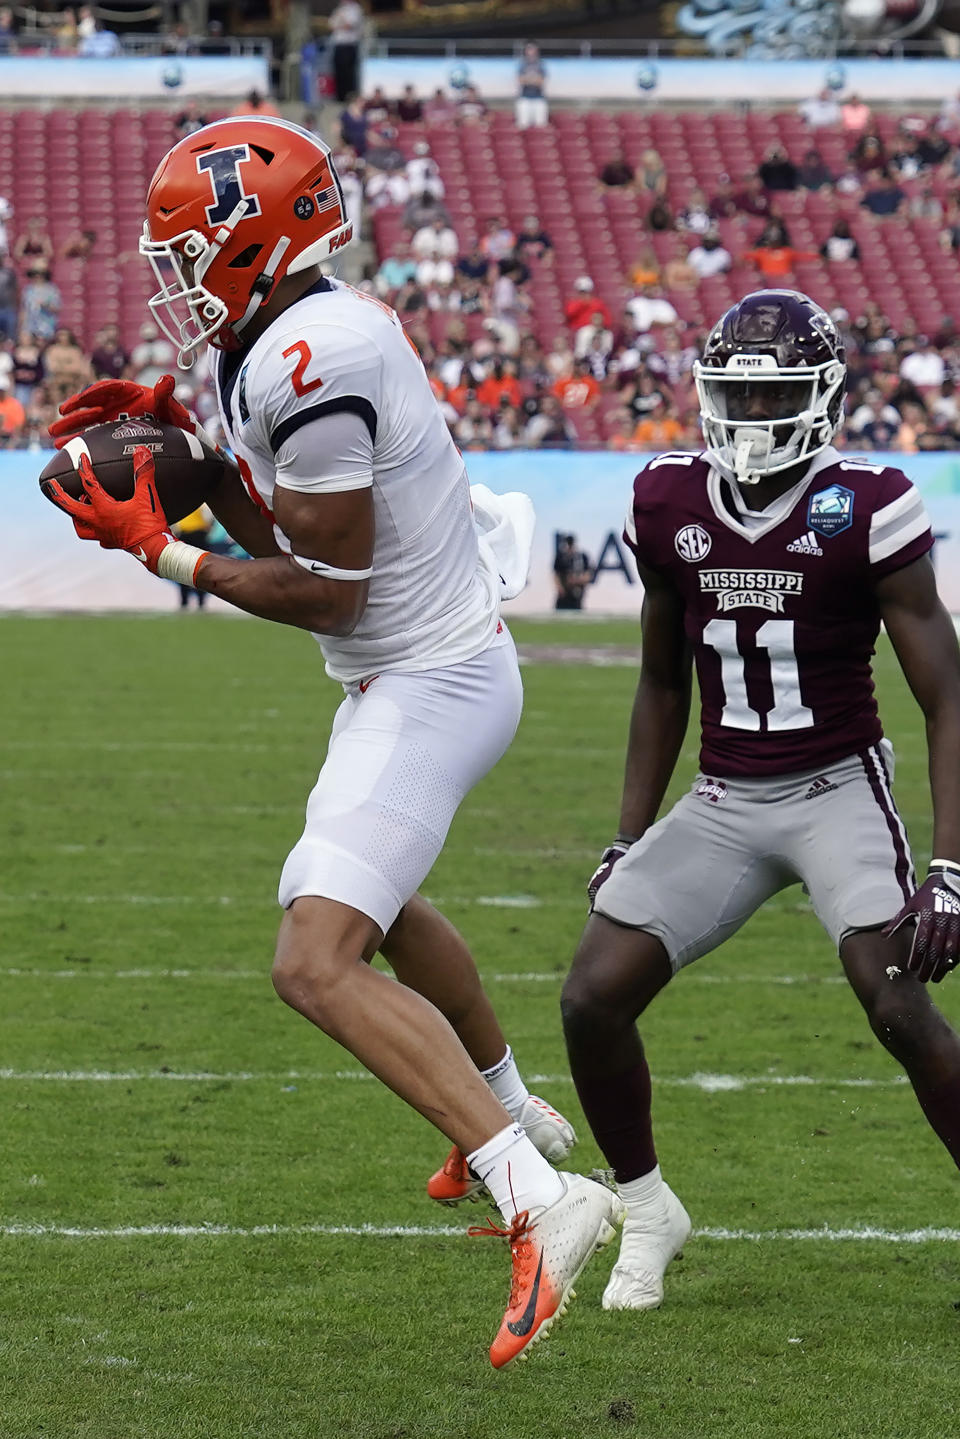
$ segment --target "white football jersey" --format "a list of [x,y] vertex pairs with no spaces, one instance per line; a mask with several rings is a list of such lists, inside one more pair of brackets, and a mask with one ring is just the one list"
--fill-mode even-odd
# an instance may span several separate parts
[[[221,355],[215,370],[222,423],[249,492],[272,519],[274,484],[319,494],[373,486],[375,540],[368,603],[358,626],[348,637],[317,635],[330,677],[350,685],[385,670],[420,671],[460,663],[485,649],[497,630],[500,595],[500,580],[478,543],[465,467],[437,405],[422,364],[393,309],[341,282],[324,279],[285,311],[240,356]],[[288,553],[291,543],[275,525],[276,542]]]

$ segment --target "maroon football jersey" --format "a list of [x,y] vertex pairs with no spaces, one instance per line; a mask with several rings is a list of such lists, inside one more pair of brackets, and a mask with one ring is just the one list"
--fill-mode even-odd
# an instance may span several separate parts
[[637,477],[624,537],[641,564],[668,579],[685,601],[685,630],[693,649],[701,696],[701,769],[712,776],[759,776],[820,768],[875,744],[882,737],[870,665],[880,624],[875,581],[927,553],[934,541],[920,493],[901,471],[844,456],[830,447],[812,462],[806,481],[759,515],[746,515],[731,496],[731,488],[701,455],[667,454],[654,458]]

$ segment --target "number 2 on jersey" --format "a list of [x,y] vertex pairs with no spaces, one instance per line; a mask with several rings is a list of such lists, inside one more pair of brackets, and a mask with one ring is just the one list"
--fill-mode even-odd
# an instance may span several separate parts
[[[813,711],[802,703],[798,665],[794,647],[794,622],[790,620],[769,620],[760,626],[755,637],[756,647],[767,652],[774,705],[766,714],[766,732],[772,732],[813,727]],[[720,656],[721,678],[725,699],[721,722],[724,726],[758,732],[761,728],[761,714],[750,705],[747,692],[745,660],[738,647],[736,620],[711,619],[705,626],[702,640]]]
[[318,377],[308,381],[304,379],[306,369],[313,359],[312,353],[306,341],[300,340],[295,342],[281,354],[286,358],[295,354],[299,356],[297,363],[291,375],[291,383],[297,396],[302,397],[311,392],[320,388],[323,384],[323,379]]

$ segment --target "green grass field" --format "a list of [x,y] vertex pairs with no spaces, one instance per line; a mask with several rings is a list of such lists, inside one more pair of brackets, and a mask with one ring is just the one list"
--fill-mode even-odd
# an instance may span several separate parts
[[[786,892],[720,953],[687,970],[646,1019],[661,1164],[692,1214],[697,1234],[670,1273],[665,1308],[649,1315],[604,1314],[599,1303],[613,1250],[586,1272],[570,1315],[528,1362],[496,1375],[486,1358],[509,1288],[507,1254],[495,1241],[464,1238],[469,1215],[432,1207],[422,1190],[446,1143],[273,995],[269,980],[278,869],[299,828],[337,697],[307,636],[264,624],[195,617],[0,620],[5,697],[0,765],[0,1099],[0,1439],[694,1439],[945,1439],[960,1432],[960,1187],[895,1066],[873,1040],[799,889]],[[567,1075],[556,1000],[584,918],[583,884],[615,826],[633,667],[539,662],[525,666],[527,711],[512,752],[466,803],[426,889],[468,936],[525,1073],[582,1127],[576,1167],[599,1164]],[[921,724],[887,649],[877,663],[883,713],[900,755],[896,792],[920,861],[928,857],[929,815]],[[520,646],[636,644],[631,623],[516,624]],[[960,1023],[960,978],[937,992],[947,1014]],[[695,766],[691,737],[676,791]]]

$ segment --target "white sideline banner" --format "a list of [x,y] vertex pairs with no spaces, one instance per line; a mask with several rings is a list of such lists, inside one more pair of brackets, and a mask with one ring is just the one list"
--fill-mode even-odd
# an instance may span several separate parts
[[[827,88],[841,94],[855,93],[870,103],[936,105],[958,93],[960,65],[947,59],[817,60],[770,60],[642,58],[555,57],[545,54],[548,100],[602,103],[632,102],[649,107],[664,103],[728,104],[748,99],[753,104],[795,105]],[[364,89],[380,85],[391,99],[398,97],[408,83],[427,96],[438,87],[456,93],[468,85],[476,85],[485,100],[513,100],[517,93],[518,57],[369,57],[364,66]]]
[[[496,495],[520,490],[532,498],[537,516],[528,586],[520,596],[504,606],[506,615],[548,615],[556,605],[553,567],[557,535],[572,532],[598,573],[583,606],[588,614],[639,615],[642,592],[631,555],[621,538],[634,477],[650,456],[604,452],[551,452],[519,450],[505,453],[469,452],[465,455],[471,482],[486,484]],[[77,541],[70,521],[42,496],[36,480],[53,452],[0,451],[0,483],[4,520],[0,533],[0,611],[172,611],[180,603],[177,586],[149,575],[132,557],[101,550],[95,543]],[[869,454],[869,462],[903,468],[921,490],[938,539],[934,556],[941,593],[951,613],[960,614],[960,451],[921,455]],[[211,598],[210,608],[231,609]]]
[[177,56],[89,58],[16,56],[0,58],[0,95],[6,101],[15,99],[56,101],[64,99],[149,101],[206,97],[239,98],[254,90],[267,95],[270,89],[268,62],[262,57]]

